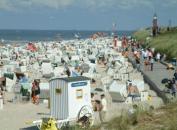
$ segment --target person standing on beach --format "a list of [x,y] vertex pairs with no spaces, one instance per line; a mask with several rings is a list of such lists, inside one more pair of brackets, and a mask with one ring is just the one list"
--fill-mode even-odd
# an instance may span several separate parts
[[104,94],[102,95],[101,96],[101,100],[102,108],[100,116],[100,120],[102,124],[103,123],[105,122],[105,118],[107,110],[107,102]]
[[0,98],[2,98],[3,99],[3,103],[4,105],[4,96],[5,94],[4,89],[2,84],[0,84]]
[[136,96],[137,94],[138,96],[139,91],[137,87],[138,86],[133,86],[133,84],[131,83],[129,83],[128,88],[128,97],[132,97],[132,100],[133,102]]
[[40,92],[39,81],[38,83],[35,79],[34,82],[32,84],[32,93],[31,91],[32,102],[35,104],[39,104],[39,96]]
[[96,103],[94,99],[94,93],[91,93],[91,102],[93,110],[94,111],[96,111],[97,107],[96,109]]

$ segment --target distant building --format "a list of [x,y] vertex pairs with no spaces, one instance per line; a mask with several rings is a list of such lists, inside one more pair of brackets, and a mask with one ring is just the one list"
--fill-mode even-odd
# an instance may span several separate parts
[[158,22],[157,15],[155,13],[153,19],[153,23],[152,32],[153,36],[156,36],[158,32]]

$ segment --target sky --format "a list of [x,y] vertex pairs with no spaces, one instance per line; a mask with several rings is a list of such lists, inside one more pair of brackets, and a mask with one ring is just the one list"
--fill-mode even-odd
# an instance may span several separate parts
[[134,30],[146,27],[150,27],[152,24],[152,19],[155,12],[158,17],[158,24],[161,26],[167,26],[170,19],[172,26],[177,26],[177,0],[0,0],[0,29],[25,29],[56,30],[112,30],[113,23],[116,27],[116,30]]

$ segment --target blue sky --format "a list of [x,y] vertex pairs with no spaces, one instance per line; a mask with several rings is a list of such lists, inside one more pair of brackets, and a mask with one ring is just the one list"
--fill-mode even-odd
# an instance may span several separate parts
[[159,24],[163,26],[168,25],[168,21],[171,20],[173,26],[177,26],[177,0],[0,0],[0,29],[41,29],[48,30],[46,29],[65,30],[112,30],[112,24],[116,22],[117,30],[134,30],[145,27],[151,26],[154,12],[156,12],[158,16]]

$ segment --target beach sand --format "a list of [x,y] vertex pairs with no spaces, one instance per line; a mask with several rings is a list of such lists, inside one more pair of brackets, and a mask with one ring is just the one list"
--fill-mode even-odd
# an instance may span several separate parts
[[[12,103],[7,101],[10,100],[11,100],[13,96],[14,95],[10,93],[6,93],[6,99],[3,110],[0,110],[0,130],[24,130],[20,128],[26,128],[34,125],[32,124],[28,124],[29,122],[37,120],[42,118],[43,117],[48,117],[49,115],[50,110],[46,107],[48,107],[48,104],[44,104],[42,103],[38,105],[35,105],[29,102],[27,103]],[[35,130],[34,127],[31,130]],[[27,129],[29,130],[31,129]]]
[[[25,122],[29,122],[33,121],[38,120],[44,117],[49,117],[50,115],[50,111],[48,108],[48,104],[40,103],[39,105],[35,105],[30,102],[24,103],[17,103],[7,102],[10,100],[14,97],[14,94],[10,93],[6,93],[5,100],[4,109],[2,110],[0,110],[0,130],[35,130],[36,128],[31,126],[35,126],[33,124],[27,123]],[[109,102],[112,104],[109,104],[109,109],[107,113],[107,119],[109,120],[122,114],[122,110],[127,111],[132,105],[133,104],[117,103],[111,103],[111,98],[109,97],[107,97]],[[148,90],[149,94],[153,96],[152,100],[150,101],[145,102],[141,102],[138,104],[149,107],[150,105],[154,106],[156,108],[162,106],[163,104],[163,102],[161,98],[157,97],[156,93],[154,91],[150,90],[148,85],[146,83],[146,89]],[[103,65],[98,65],[96,66],[97,70],[97,73],[101,76],[97,78],[95,78],[96,82],[95,84],[92,84],[92,89],[99,87],[103,89],[103,85],[101,82],[101,78],[107,76],[106,69],[107,68]],[[99,124],[100,123],[99,119],[99,115],[96,111],[95,114],[95,124]]]

